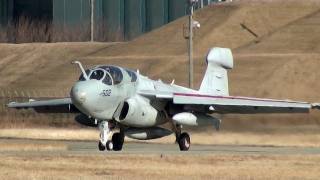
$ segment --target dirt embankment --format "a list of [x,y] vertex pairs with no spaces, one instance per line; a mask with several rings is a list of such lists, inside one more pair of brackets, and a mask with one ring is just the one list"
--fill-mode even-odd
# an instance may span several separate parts
[[[320,85],[317,81],[320,76],[319,68],[320,64],[319,60],[320,47],[317,43],[320,39],[320,3],[316,1],[298,1],[293,2],[281,1],[244,3],[240,1],[239,2],[210,6],[196,12],[195,17],[201,24],[201,28],[196,30],[195,43],[195,86],[199,87],[205,68],[204,58],[209,48],[214,46],[229,47],[233,49],[235,62],[235,68],[229,72],[230,83],[229,87],[232,95],[253,96],[270,98],[295,99],[309,101],[320,101],[320,95],[316,90],[320,89]],[[71,85],[78,77],[78,69],[70,65],[70,60],[79,59],[89,66],[95,64],[113,64],[136,69],[152,78],[160,78],[168,83],[174,78],[177,84],[187,85],[187,60],[186,41],[183,37],[183,26],[188,21],[185,17],[127,43],[106,44],[102,43],[72,43],[40,44],[0,45],[0,76],[0,88],[7,90],[16,90],[61,91],[61,94],[67,94]],[[242,125],[248,124],[248,121],[262,123],[269,123],[271,118],[276,125],[281,120],[280,124],[307,122],[318,123],[320,118],[320,114],[315,112],[308,116],[247,116],[230,116],[226,124],[231,126],[235,123]],[[255,37],[242,27],[244,25],[259,36]]]

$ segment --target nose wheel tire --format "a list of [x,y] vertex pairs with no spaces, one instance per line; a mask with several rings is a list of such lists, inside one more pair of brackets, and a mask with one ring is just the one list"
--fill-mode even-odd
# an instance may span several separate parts
[[99,151],[105,151],[106,147],[99,141],[98,145]]
[[106,142],[106,145],[103,145],[99,140],[98,147],[100,151],[105,151],[107,149],[109,151],[121,151],[123,146],[124,140],[124,134],[122,133],[114,133],[112,137],[112,138],[111,142],[110,140]]
[[188,151],[190,147],[191,143],[190,145],[190,137],[188,133],[182,133],[179,137],[178,141],[179,147],[181,151]]
[[112,151],[114,147],[113,142],[111,141],[107,141],[106,144],[106,148],[108,151]]
[[113,145],[112,141],[108,141],[107,140],[106,145],[104,145],[99,141],[98,145],[99,151],[105,151],[107,149],[109,151],[113,150]]

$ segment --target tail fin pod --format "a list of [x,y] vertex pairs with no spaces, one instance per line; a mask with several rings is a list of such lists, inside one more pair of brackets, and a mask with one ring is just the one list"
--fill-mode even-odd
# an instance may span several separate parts
[[229,95],[227,69],[232,69],[233,67],[233,58],[231,50],[227,48],[216,48],[218,47],[210,49],[206,59],[207,65],[207,69],[200,87],[199,92],[204,93],[202,94],[219,95]]

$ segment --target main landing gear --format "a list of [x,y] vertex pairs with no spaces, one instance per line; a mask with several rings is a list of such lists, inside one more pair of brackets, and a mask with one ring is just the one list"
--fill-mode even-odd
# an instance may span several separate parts
[[184,132],[184,133],[181,134],[178,140],[179,147],[181,151],[188,151],[190,147],[191,143],[190,145],[190,138],[189,134]]
[[182,127],[180,125],[176,125],[175,131],[176,137],[176,141],[178,144],[181,151],[188,151],[191,145],[190,140],[190,138],[189,134],[185,132],[181,133],[181,131]]
[[98,147],[100,151],[103,151],[107,149],[109,151],[121,151],[124,141],[124,134],[122,130],[121,129],[117,131],[116,129],[116,125],[114,122],[110,121],[111,122],[103,121],[99,123],[100,137],[99,144],[98,142]]

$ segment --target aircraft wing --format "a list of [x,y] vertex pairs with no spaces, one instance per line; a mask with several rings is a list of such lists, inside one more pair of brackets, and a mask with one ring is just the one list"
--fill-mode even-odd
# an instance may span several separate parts
[[62,98],[64,99],[59,99],[41,100],[38,101],[34,100],[29,100],[29,102],[18,103],[14,102],[10,102],[8,105],[9,108],[30,108],[34,107],[49,106],[56,106],[72,104],[71,98]]
[[318,107],[306,102],[302,102],[287,100],[264,99],[260,98],[256,98],[233,96],[215,96],[195,94],[191,94],[175,93],[173,96],[173,103],[176,104],[201,105],[206,106],[211,109],[211,111],[219,113],[236,113],[243,114],[266,113],[304,113],[309,112],[310,109],[315,108],[320,108]]
[[16,109],[23,108],[32,108],[36,110],[37,112],[48,113],[57,113],[74,112],[78,112],[78,111],[74,105],[72,103],[71,98],[60,98],[62,99],[58,99],[38,100],[33,100],[31,99],[27,102],[18,103],[16,102],[11,102],[8,104],[6,105],[10,108],[18,108]]
[[257,98],[234,96],[216,96],[199,94],[191,93],[177,93],[159,92],[153,91],[155,92],[143,92],[142,95],[150,97],[153,96],[154,98],[171,100],[174,105],[187,105],[189,110],[202,111],[209,113],[218,113],[225,114],[229,113],[244,114],[269,113],[307,113],[311,109],[320,109],[320,104],[311,104],[307,102],[302,102],[287,100],[265,99],[261,98]]

